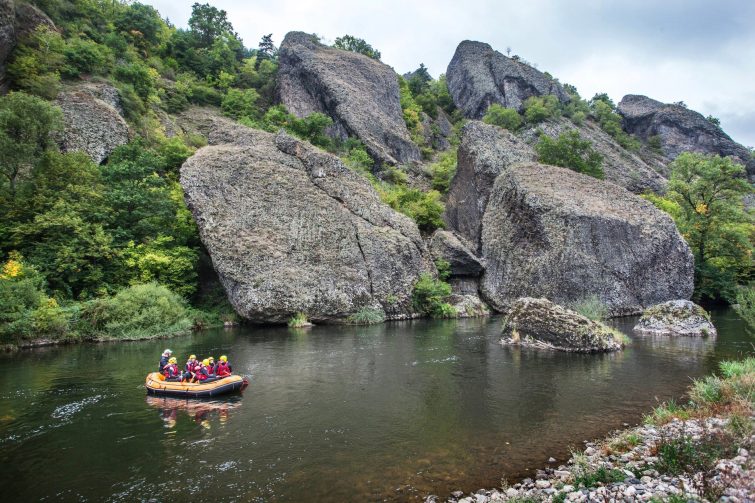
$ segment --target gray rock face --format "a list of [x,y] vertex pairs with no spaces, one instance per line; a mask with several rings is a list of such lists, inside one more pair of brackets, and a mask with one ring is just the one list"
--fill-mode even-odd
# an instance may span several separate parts
[[411,289],[421,273],[434,270],[415,222],[384,205],[366,180],[348,169],[336,158],[282,133],[277,135],[250,129],[216,117],[210,119],[210,146],[201,149],[185,163],[181,170],[181,181],[187,202],[196,219],[201,236],[231,303],[240,315],[255,322],[284,323],[295,313],[302,312],[313,322],[339,322],[363,308],[382,309],[389,320],[412,316]]
[[477,257],[470,251],[469,246],[464,243],[456,236],[451,232],[443,230],[436,230],[430,241],[429,248],[433,260],[437,260],[441,259],[447,261],[450,266],[452,276],[456,276],[479,277],[482,273],[484,268]]
[[482,298],[499,311],[507,310],[513,301],[521,296],[546,297],[560,304],[568,304],[595,295],[607,306],[612,315],[639,313],[644,307],[671,299],[690,298],[693,288],[693,256],[670,217],[646,201],[617,186],[565,169],[528,162],[508,168],[496,181],[483,218],[482,241],[482,258],[486,267],[481,284]]
[[505,129],[475,121],[471,121],[462,128],[458,154],[457,171],[450,185],[444,218],[448,225],[471,243],[475,252],[479,252],[482,219],[495,179],[508,167],[519,162],[536,160],[536,156],[531,147]]
[[[64,129],[60,143],[63,151],[83,151],[97,163],[102,163],[115,148],[129,142],[129,130],[128,125],[117,109],[95,95],[104,91],[87,85],[60,93],[55,103],[62,108]],[[107,96],[111,95],[108,90]]]
[[520,110],[524,101],[529,97],[551,94],[563,102],[568,102],[570,98],[558,82],[532,67],[493,50],[489,44],[467,40],[460,43],[447,69],[446,73],[449,90],[454,102],[463,112],[467,118],[481,119],[490,105],[496,103],[508,108]]
[[649,137],[656,136],[660,137],[661,149],[666,157],[673,159],[683,152],[689,151],[735,157],[738,161],[747,167],[747,172],[751,179],[755,176],[755,161],[750,155],[748,149],[735,142],[718,127],[709,121],[699,113],[679,105],[665,104],[642,95],[626,95],[618,105],[618,111],[623,117],[624,129],[633,134],[647,141]]
[[424,140],[427,145],[431,145],[436,150],[447,150],[450,146],[449,137],[451,136],[453,127],[447,115],[442,109],[437,108],[437,117],[434,119],[422,111],[421,116]]
[[658,163],[647,163],[637,155],[621,147],[611,136],[606,133],[596,124],[587,119],[581,126],[577,126],[567,119],[563,118],[556,121],[548,121],[529,128],[516,134],[531,146],[538,144],[541,132],[555,139],[561,134],[570,130],[576,129],[582,138],[591,142],[593,148],[603,156],[602,166],[606,180],[621,186],[634,193],[643,193],[647,191],[658,193],[665,192],[667,181],[663,174],[666,170],[665,165]]
[[16,42],[15,25],[15,12],[13,0],[0,0],[0,67],[2,67],[13,48]]
[[364,144],[370,154],[381,163],[398,164],[420,159],[419,149],[412,141],[403,119],[397,76],[391,68],[380,62],[360,54],[328,47],[318,42],[313,35],[300,32],[289,32],[282,43],[279,52],[278,91],[280,99],[290,112],[301,118],[317,111],[329,115],[334,121],[333,134],[344,139],[349,135],[358,137]]
[[54,24],[45,13],[31,4],[16,2],[12,0],[0,0],[0,92],[4,91],[7,86],[5,79],[5,66],[8,58],[19,40],[29,34],[41,24],[45,24],[55,29]]
[[593,321],[575,312],[541,298],[520,298],[513,303],[504,323],[502,331],[502,343],[573,352],[591,353],[615,351],[622,349],[623,345],[620,334],[601,323]]
[[710,319],[710,315],[701,307],[688,300],[673,300],[653,306],[645,310],[639,321],[633,330],[637,333],[645,335],[658,335],[705,336],[716,336],[717,332]]

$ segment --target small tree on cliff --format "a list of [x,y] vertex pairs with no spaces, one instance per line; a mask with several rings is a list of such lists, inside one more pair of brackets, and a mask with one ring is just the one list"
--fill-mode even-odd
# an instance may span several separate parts
[[341,37],[337,37],[335,40],[334,47],[340,49],[359,53],[367,56],[373,59],[380,60],[381,56],[381,53],[364,40],[347,34]]

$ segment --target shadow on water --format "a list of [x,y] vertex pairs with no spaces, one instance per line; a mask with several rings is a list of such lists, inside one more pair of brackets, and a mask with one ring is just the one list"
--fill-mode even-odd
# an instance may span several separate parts
[[[742,322],[732,311],[716,311],[713,316],[720,335],[716,338],[632,337],[632,344],[623,352],[604,355],[576,355],[500,346],[500,319],[394,322],[369,327],[243,328],[209,331],[174,340],[45,348],[0,357],[0,459],[6,467],[0,477],[5,493],[24,499],[122,501],[227,495],[242,501],[290,501],[415,500],[428,493],[447,494],[456,489],[468,491],[499,485],[502,476],[518,477],[544,465],[548,457],[567,458],[570,447],[636,421],[659,401],[682,397],[691,380],[713,371],[720,359],[740,357],[754,350]],[[208,401],[145,397],[143,379],[167,344],[181,359],[192,353],[202,356],[228,354],[236,372],[252,377],[244,396]],[[635,319],[615,320],[616,327],[630,335]]]

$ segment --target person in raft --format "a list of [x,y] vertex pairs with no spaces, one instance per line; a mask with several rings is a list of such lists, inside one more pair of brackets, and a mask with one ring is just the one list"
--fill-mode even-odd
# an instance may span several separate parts
[[172,355],[172,351],[169,349],[165,349],[163,353],[162,354],[159,364],[158,372],[163,374],[164,368],[164,367],[168,365],[169,360]]
[[178,366],[176,357],[172,357],[168,360],[168,364],[163,367],[163,374],[167,381],[180,381],[182,378],[182,376]]
[[191,381],[194,376],[195,368],[198,364],[196,355],[192,354],[187,361],[185,367],[183,375],[183,379],[187,381]]
[[216,364],[213,356],[211,356],[207,358],[209,359],[208,371],[210,372],[211,376],[215,376],[216,372]]
[[215,376],[210,373],[209,368],[209,359],[205,359],[198,365],[195,368],[194,378],[200,383],[205,382],[215,377]]
[[232,368],[228,361],[227,356],[223,355],[224,356],[220,356],[219,361],[216,366],[216,376],[219,378],[230,376],[232,372]]

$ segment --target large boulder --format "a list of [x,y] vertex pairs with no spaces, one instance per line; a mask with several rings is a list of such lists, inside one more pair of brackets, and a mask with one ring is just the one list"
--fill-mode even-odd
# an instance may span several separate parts
[[434,271],[427,250],[414,222],[381,202],[376,192],[365,179],[344,166],[338,158],[282,133],[276,135],[244,127],[218,117],[210,117],[210,146],[201,149],[181,167],[181,181],[187,202],[198,224],[200,235],[231,303],[240,315],[254,322],[267,323],[284,323],[297,312],[303,312],[313,322],[340,322],[362,309],[383,310],[389,320],[412,316],[411,290],[421,273]]
[[529,65],[517,59],[507,57],[493,49],[486,43],[465,40],[459,44],[446,72],[448,87],[455,104],[468,118],[481,119],[490,105],[496,103],[508,108],[521,110],[524,101],[531,96],[553,95],[563,102],[568,102],[570,98],[558,81]]
[[717,333],[708,313],[701,307],[688,300],[673,300],[647,308],[633,330],[637,333],[644,335],[664,335],[671,336],[675,335],[688,336],[716,336]]
[[93,161],[99,164],[106,160],[115,148],[129,142],[129,127],[125,120],[116,108],[106,101],[117,95],[117,91],[108,85],[94,86],[85,84],[60,93],[56,101],[62,110],[64,128],[60,141],[62,151],[82,151],[91,157]]
[[482,218],[495,180],[507,167],[520,162],[536,160],[536,155],[532,148],[507,130],[477,121],[471,121],[463,127],[458,152],[457,171],[450,185],[444,218],[450,228],[472,243],[474,252],[479,253]]
[[432,236],[429,245],[429,250],[434,261],[442,260],[446,261],[450,267],[450,274],[454,276],[480,277],[484,269],[478,258],[471,251],[469,245],[451,232],[439,229]]
[[503,325],[501,342],[505,344],[526,346],[544,349],[552,349],[569,352],[592,353],[622,350],[624,337],[617,331],[601,323],[592,320],[543,298],[519,298],[512,304]]
[[623,117],[623,126],[626,131],[646,141],[652,137],[659,137],[662,153],[669,159],[673,159],[683,152],[689,151],[733,157],[747,167],[748,176],[755,177],[755,161],[747,148],[735,142],[718,126],[712,123],[699,113],[677,104],[666,104],[641,95],[628,95],[623,97],[618,106],[618,111]]
[[660,193],[664,193],[668,181],[665,177],[666,167],[660,162],[647,162],[636,154],[625,149],[595,123],[589,120],[584,121],[583,125],[576,125],[566,118],[553,121],[549,121],[532,126],[518,133],[519,137],[532,146],[537,145],[541,134],[554,138],[565,132],[576,129],[583,139],[589,141],[594,149],[602,156],[602,168],[605,174],[605,180],[612,182],[634,193],[640,194],[649,191]]
[[510,167],[497,178],[483,217],[482,253],[485,269],[481,284],[482,297],[497,310],[505,311],[519,296],[546,297],[560,304],[569,304],[595,295],[606,305],[613,316],[639,313],[644,307],[671,299],[690,298],[693,288],[693,256],[670,217],[643,199],[615,185],[567,169],[533,163],[526,163]]
[[378,61],[357,53],[337,49],[321,44],[314,35],[298,32],[290,32],[285,37],[279,50],[278,92],[281,101],[292,114],[303,117],[315,112],[327,113],[334,121],[333,134],[343,139],[352,136],[358,137],[372,156],[380,162],[394,165],[420,159],[419,148],[412,142],[403,118],[397,76],[392,68]]

